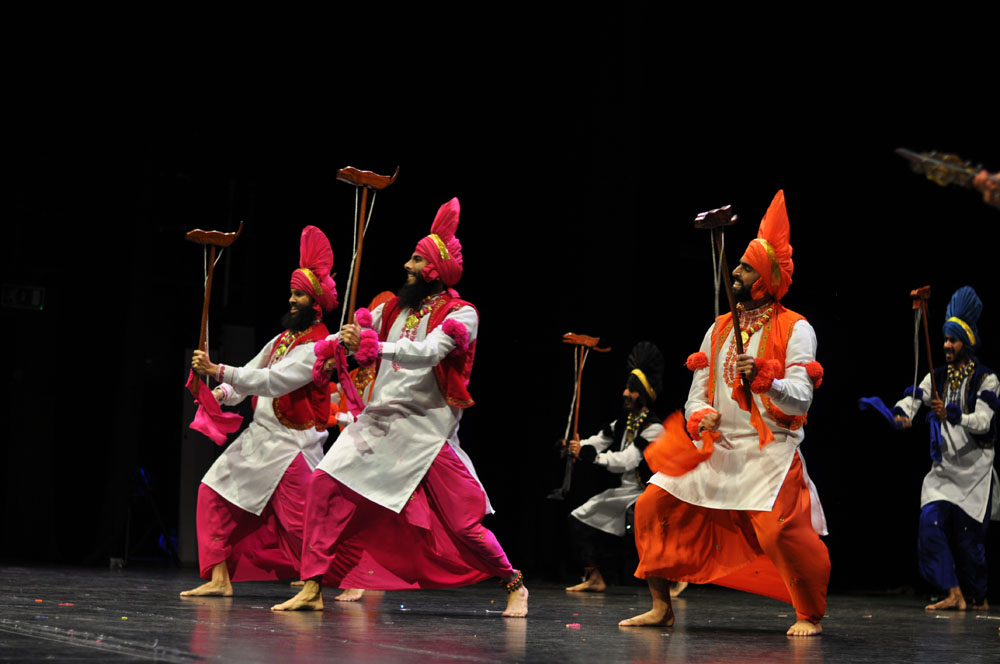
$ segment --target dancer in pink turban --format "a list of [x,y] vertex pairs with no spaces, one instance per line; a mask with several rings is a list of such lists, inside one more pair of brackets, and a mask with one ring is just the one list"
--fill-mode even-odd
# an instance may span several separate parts
[[336,585],[344,588],[389,590],[457,587],[498,576],[509,595],[504,617],[525,617],[529,593],[493,534],[479,523],[493,509],[466,453],[460,448],[456,433],[464,410],[474,404],[467,388],[474,359],[479,320],[475,307],[460,299],[453,287],[461,277],[463,265],[461,245],[455,234],[461,209],[456,198],[440,207],[429,235],[422,239],[405,265],[407,281],[394,298],[369,312],[358,310],[358,325],[347,325],[332,339],[345,344],[363,365],[370,358],[377,370],[370,401],[354,423],[348,425],[310,478],[302,566],[303,588],[296,596],[271,610],[323,610],[322,586]]
[[197,527],[200,573],[209,582],[184,592],[180,596],[232,596],[232,581],[244,581],[298,578],[303,531],[303,515],[309,476],[322,457],[330,406],[328,386],[318,387],[312,382],[313,344],[330,334],[321,317],[338,306],[336,285],[330,275],[334,256],[327,237],[315,226],[307,226],[300,237],[300,267],[291,274],[289,309],[281,318],[286,330],[271,340],[246,366],[236,367],[213,363],[206,352],[195,351],[191,366],[199,375],[215,377],[221,384],[212,393],[223,405],[234,406],[250,395],[256,401],[253,421],[214,463],[202,480],[197,502]]

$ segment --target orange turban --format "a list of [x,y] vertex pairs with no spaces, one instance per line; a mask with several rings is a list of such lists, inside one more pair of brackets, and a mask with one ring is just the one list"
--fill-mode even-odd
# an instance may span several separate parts
[[793,266],[789,223],[786,210],[783,190],[778,190],[761,222],[757,237],[749,243],[743,258],[761,277],[752,287],[751,294],[754,300],[763,298],[766,292],[778,301],[784,296],[792,282]]

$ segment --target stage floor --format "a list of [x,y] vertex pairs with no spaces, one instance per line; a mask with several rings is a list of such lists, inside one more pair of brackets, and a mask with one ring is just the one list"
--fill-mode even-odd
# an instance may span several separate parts
[[185,662],[339,662],[403,664],[411,662],[724,662],[769,664],[773,662],[931,662],[1000,662],[1000,613],[925,613],[922,599],[914,596],[830,596],[822,636],[790,639],[783,632],[795,619],[791,607],[777,601],[710,586],[689,587],[675,603],[677,622],[673,628],[618,628],[617,621],[648,609],[648,595],[642,587],[614,588],[602,595],[570,595],[559,587],[527,581],[532,597],[528,619],[502,619],[504,594],[493,582],[456,590],[370,593],[358,603],[334,602],[330,592],[324,612],[275,614],[267,609],[294,594],[284,582],[236,584],[236,597],[180,599],[177,593],[200,583],[194,571],[135,569],[114,572],[85,568],[6,567],[0,571],[0,662],[117,662],[140,661]]

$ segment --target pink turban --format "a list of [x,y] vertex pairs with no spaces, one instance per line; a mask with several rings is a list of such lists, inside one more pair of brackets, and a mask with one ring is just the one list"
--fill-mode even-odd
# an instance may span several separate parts
[[420,240],[416,246],[415,253],[428,260],[428,265],[424,267],[422,274],[424,279],[429,282],[439,278],[447,286],[451,287],[460,280],[463,267],[461,244],[455,234],[459,222],[460,206],[458,198],[453,198],[439,208],[431,228],[431,234]]
[[291,288],[300,290],[310,295],[314,301],[313,309],[320,315],[336,308],[339,303],[335,283],[331,276],[334,260],[332,248],[326,236],[319,228],[310,225],[303,229],[300,242],[300,267],[293,272],[291,278]]
[[761,222],[757,238],[750,242],[743,258],[756,271],[762,276],[752,287],[751,296],[755,299],[761,299],[767,293],[778,301],[784,296],[792,282],[793,266],[789,223],[785,206],[783,190],[778,190]]

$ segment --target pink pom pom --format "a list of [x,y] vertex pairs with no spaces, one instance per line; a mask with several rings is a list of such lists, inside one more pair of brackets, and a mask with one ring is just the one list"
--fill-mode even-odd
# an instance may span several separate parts
[[365,328],[371,328],[373,320],[370,310],[366,308],[359,308],[355,313],[355,320],[358,326]]
[[329,339],[323,339],[314,344],[314,355],[322,361],[334,356],[334,354],[337,342]]
[[751,384],[751,392],[758,394],[765,393],[770,389],[775,378],[779,378],[783,376],[783,368],[781,364],[778,360],[772,359],[764,360],[758,357],[755,361],[755,365],[757,369],[757,374]]
[[695,371],[704,368],[708,367],[708,356],[703,352],[700,351],[689,355],[686,361],[687,368],[691,371]]
[[824,370],[821,364],[817,361],[812,361],[805,365],[807,373],[813,382],[814,384],[814,388],[819,388],[823,382]]
[[446,319],[442,326],[442,330],[456,342],[456,348],[448,355],[457,355],[463,353],[467,350],[469,341],[469,335],[466,327],[454,319]]
[[325,389],[330,382],[330,374],[323,370],[325,359],[317,357],[312,370],[312,376],[313,382],[318,388]]
[[378,335],[373,329],[366,329],[362,331],[358,350],[355,353],[355,357],[358,363],[361,367],[371,366],[377,358],[380,352]]

